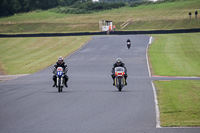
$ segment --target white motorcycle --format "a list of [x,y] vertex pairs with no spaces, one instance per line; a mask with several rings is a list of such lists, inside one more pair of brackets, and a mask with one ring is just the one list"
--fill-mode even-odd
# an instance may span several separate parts
[[115,70],[115,77],[114,82],[115,80],[115,85],[118,89],[120,92],[122,89],[125,85],[125,78],[124,77],[125,73],[125,69],[122,67],[116,67]]
[[57,70],[53,72],[55,73],[57,78],[56,81],[56,87],[58,88],[58,92],[62,92],[62,90],[64,86],[65,80],[64,75],[65,77],[65,73],[67,73],[68,69],[66,68],[65,67],[65,71],[64,71],[62,67],[59,67],[56,69]]

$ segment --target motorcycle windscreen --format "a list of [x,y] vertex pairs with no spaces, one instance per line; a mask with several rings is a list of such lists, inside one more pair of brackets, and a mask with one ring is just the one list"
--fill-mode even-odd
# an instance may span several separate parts
[[115,67],[115,72],[125,72],[125,71],[124,67]]

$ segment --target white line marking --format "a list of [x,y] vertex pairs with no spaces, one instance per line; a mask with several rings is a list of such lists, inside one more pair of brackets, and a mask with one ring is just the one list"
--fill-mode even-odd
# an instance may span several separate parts
[[152,40],[152,35],[149,40],[149,44],[147,45],[146,52],[146,57],[147,65],[148,69],[149,77],[151,77],[151,73],[149,63],[148,55],[148,51],[149,45],[150,45]]
[[155,107],[156,113],[156,128],[161,128],[160,123],[160,114],[158,104],[157,96],[155,86],[152,80],[151,82],[152,85],[154,96]]
[[[155,86],[152,80],[151,82],[152,86],[154,95],[154,99],[156,114],[156,128],[161,128],[160,123],[160,114],[158,104],[157,96]],[[149,64],[148,55],[148,50],[149,46],[152,42],[152,36],[150,36],[149,43],[147,46],[146,53],[147,67],[148,67],[149,77],[151,77],[151,73]]]
[[149,44],[149,46],[152,42],[153,37],[151,36],[150,35]]

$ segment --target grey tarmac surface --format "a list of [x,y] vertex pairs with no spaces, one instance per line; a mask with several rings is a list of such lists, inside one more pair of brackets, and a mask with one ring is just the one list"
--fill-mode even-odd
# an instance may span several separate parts
[[[146,56],[146,51],[149,41],[149,36],[143,35],[136,35],[134,36],[96,36],[81,49],[64,60],[67,62],[69,69],[69,88],[64,88],[63,93],[58,93],[56,88],[52,88],[52,66],[48,68],[27,76],[8,81],[0,82],[0,133],[200,133],[200,128],[156,128],[156,115],[153,90],[151,83],[152,80],[161,80],[157,77],[149,77]],[[111,72],[111,68],[117,57],[121,57],[127,68],[129,77],[127,78],[128,86],[124,87],[122,92],[118,92],[116,87],[112,86]],[[128,37],[132,42],[132,46],[130,50],[126,48],[126,41]]]

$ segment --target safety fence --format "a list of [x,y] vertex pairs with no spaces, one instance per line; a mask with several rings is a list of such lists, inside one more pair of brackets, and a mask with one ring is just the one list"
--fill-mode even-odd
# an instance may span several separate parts
[[[90,36],[97,35],[108,35],[108,33],[106,32],[80,32],[78,33],[47,33],[31,34],[0,34],[0,38],[17,37],[47,37],[64,36],[81,36],[92,35]],[[160,30],[144,31],[113,31],[109,32],[109,35],[123,35],[140,34],[165,34],[182,33],[191,33],[200,32],[200,28],[196,28],[198,29],[183,29],[167,30]]]

